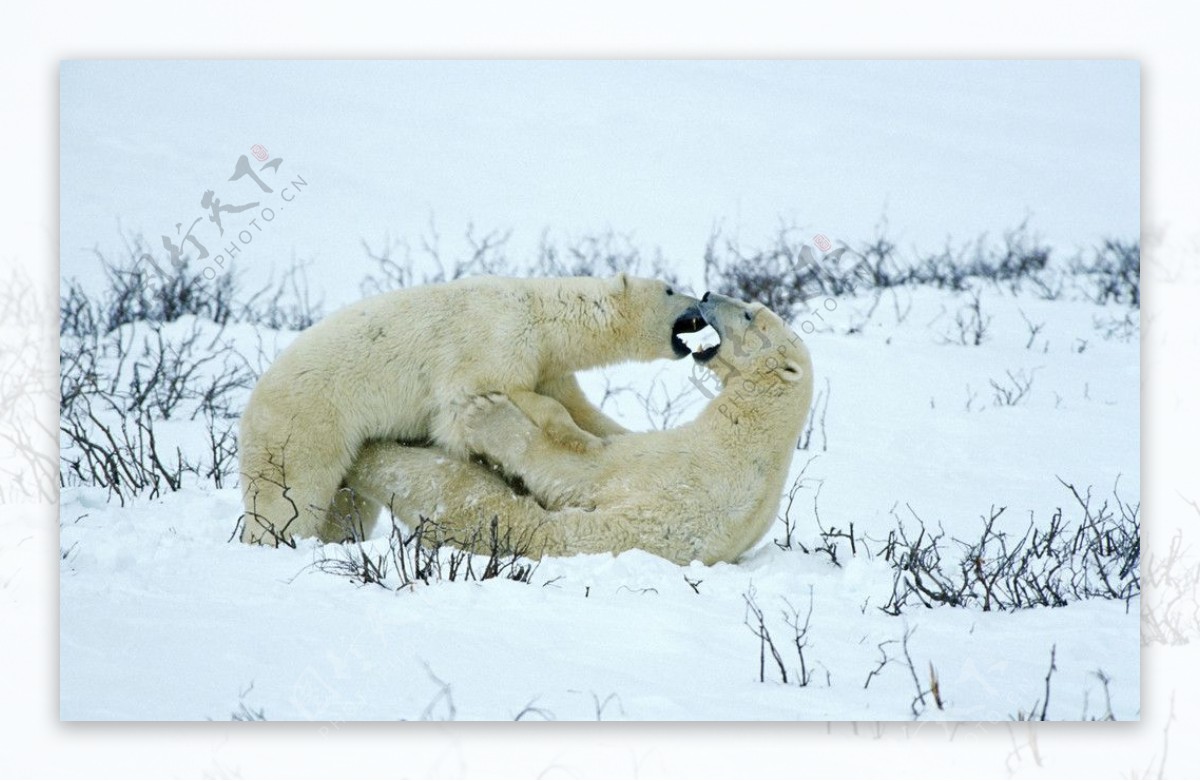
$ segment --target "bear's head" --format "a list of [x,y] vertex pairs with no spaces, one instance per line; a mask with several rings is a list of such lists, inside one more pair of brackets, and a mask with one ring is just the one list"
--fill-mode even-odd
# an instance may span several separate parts
[[746,397],[812,396],[812,360],[806,346],[781,318],[762,304],[745,302],[708,291],[698,306],[704,319],[717,333],[721,343],[694,353],[695,361],[717,377],[725,391]]
[[676,359],[688,356],[691,352],[679,335],[701,330],[705,324],[699,309],[699,300],[683,293],[668,283],[658,280],[634,277],[621,272],[608,281],[618,315],[617,319],[630,342],[625,344],[630,350],[629,357],[638,360],[651,360],[663,358]]

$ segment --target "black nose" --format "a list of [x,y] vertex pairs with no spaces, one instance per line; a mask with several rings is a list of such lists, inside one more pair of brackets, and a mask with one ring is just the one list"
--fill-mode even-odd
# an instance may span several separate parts
[[707,302],[709,297],[709,292],[705,292],[702,298],[701,297],[701,302]]

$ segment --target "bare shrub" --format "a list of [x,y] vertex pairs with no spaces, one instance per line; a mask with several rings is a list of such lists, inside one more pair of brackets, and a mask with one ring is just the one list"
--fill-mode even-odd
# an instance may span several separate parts
[[1088,256],[1079,256],[1072,261],[1071,270],[1077,279],[1082,280],[1081,285],[1085,296],[1099,304],[1104,304],[1110,301],[1127,304],[1133,307],[1140,307],[1140,242],[1108,238]]
[[53,454],[56,434],[52,423],[53,415],[54,377],[44,357],[53,349],[52,297],[41,292],[24,269],[17,268],[0,281],[0,438],[0,502],[27,500],[52,503],[57,500],[56,460]]
[[448,532],[445,526],[423,517],[410,531],[393,516],[386,545],[382,550],[377,545],[360,540],[329,547],[313,565],[319,571],[347,578],[361,585],[374,585],[393,590],[440,582],[466,582],[502,579],[530,584],[538,563],[530,559],[532,542],[525,538],[514,538],[510,531],[501,528],[498,518],[475,526],[466,534]]
[[881,674],[883,669],[894,659],[887,654],[887,646],[895,644],[896,640],[886,640],[877,644],[877,648],[880,653],[880,659],[876,667],[869,671],[863,686],[864,690],[868,689],[871,682],[874,677]]
[[232,274],[217,275],[212,281],[205,280],[202,274],[192,268],[190,259],[186,254],[173,263],[155,257],[140,235],[123,237],[127,252],[122,260],[111,258],[94,249],[94,254],[103,271],[107,283],[100,295],[92,298],[76,280],[68,281],[60,310],[63,334],[82,336],[97,332],[106,334],[125,325],[141,321],[167,323],[189,314],[205,318],[219,324],[227,323],[233,313],[235,280]]
[[894,573],[891,595],[880,610],[898,616],[906,607],[945,605],[980,608],[984,611],[1009,610],[1037,606],[1057,607],[1089,597],[1129,601],[1140,593],[1140,506],[1122,501],[1114,489],[1112,505],[1106,500],[1097,507],[1090,490],[1081,493],[1075,486],[1060,480],[1072,495],[1082,516],[1072,525],[1059,508],[1041,525],[1032,519],[1023,534],[1016,535],[1000,530],[997,522],[1007,508],[994,508],[983,517],[980,533],[974,540],[952,540],[960,547],[959,555],[943,562],[945,531],[931,532],[923,521],[909,508],[918,525],[915,535],[897,518],[897,527],[890,532],[877,554],[892,565]]
[[[818,508],[819,488],[813,498],[813,518],[818,538],[807,544],[800,539],[795,511],[796,498],[809,481],[804,477],[805,465],[785,496],[780,517],[785,534],[774,542],[779,549],[825,554],[834,566],[841,566],[844,557],[864,554],[882,559],[892,567],[892,588],[879,609],[894,616],[912,607],[948,606],[977,608],[986,612],[1039,606],[1056,607],[1087,598],[1117,599],[1127,603],[1140,594],[1140,505],[1123,501],[1114,488],[1112,499],[1097,503],[1090,489],[1082,491],[1060,479],[1074,501],[1078,517],[1071,522],[1059,507],[1045,521],[1037,522],[1032,513],[1028,524],[1020,534],[1001,529],[1001,520],[1008,508],[994,506],[982,517],[978,534],[971,538],[949,537],[942,525],[930,526],[907,504],[908,523],[892,508],[895,525],[882,540],[856,533],[852,522],[844,528],[823,525]],[[1177,599],[1142,617],[1145,625],[1165,642],[1179,642],[1184,635],[1174,627],[1183,623]],[[1200,566],[1185,570],[1172,563],[1172,578],[1186,572],[1192,583],[1200,582]],[[1168,561],[1177,562],[1181,556],[1176,544]]]
[[1137,311],[1130,309],[1119,316],[1113,315],[1098,315],[1093,317],[1093,326],[1103,339],[1124,342],[1128,342],[1138,339],[1140,332],[1140,318]]
[[526,262],[511,258],[507,252],[512,231],[491,230],[480,234],[472,223],[468,225],[462,237],[462,248],[453,254],[443,249],[439,233],[431,220],[425,232],[414,244],[403,238],[386,237],[374,247],[364,240],[362,246],[369,259],[375,264],[376,270],[365,278],[360,287],[366,295],[480,275],[540,277],[579,276],[609,276],[622,272],[636,276],[653,277],[677,285],[681,282],[672,267],[658,251],[648,254],[635,244],[631,236],[610,230],[575,237],[553,238],[548,230],[543,233],[534,256]]
[[983,314],[981,299],[981,290],[977,287],[966,288],[967,302],[956,311],[954,325],[942,335],[942,342],[950,344],[958,344],[966,346],[980,346],[988,339],[988,329],[992,320],[992,316]]
[[788,600],[784,600],[787,610],[784,615],[785,622],[793,631],[793,643],[798,656],[800,667],[796,679],[799,686],[805,687],[811,682],[812,672],[807,665],[804,651],[810,644],[809,632],[813,607],[813,587],[809,585],[809,606],[801,623],[799,612]]
[[826,376],[824,390],[818,390],[813,401],[802,432],[798,440],[796,449],[801,450],[815,449],[814,434],[819,433],[821,445],[820,450],[825,453],[828,449],[828,442],[826,424],[826,420],[831,393],[830,379]]
[[253,689],[254,685],[252,681],[247,688],[239,692],[239,698],[238,707],[231,713],[230,721],[267,721],[263,708],[253,708],[247,704],[246,698]]
[[[231,344],[220,344],[221,334],[205,339],[199,324],[194,322],[188,332],[175,341],[164,335],[161,325],[155,324],[144,338],[142,354],[131,363],[131,375],[123,392],[128,410],[149,409],[161,420],[168,420],[186,403],[193,407],[191,419],[204,412],[229,416],[233,414],[228,397],[235,390],[249,390],[255,379],[244,358],[234,350]],[[121,381],[121,376],[113,376],[114,380]],[[212,372],[204,371],[211,366]]]
[[925,257],[913,265],[907,281],[953,290],[966,290],[969,286],[969,280],[986,281],[998,287],[1004,282],[1016,293],[1022,281],[1036,278],[1047,269],[1051,254],[1050,248],[1031,232],[1026,219],[1015,227],[1004,232],[999,243],[992,243],[986,234],[957,248],[949,244],[939,252]]
[[1052,645],[1050,656],[1050,664],[1044,679],[1044,693],[1042,697],[1034,702],[1033,706],[1027,710],[1019,709],[1016,715],[1010,717],[1016,721],[1046,721],[1051,691],[1051,682],[1053,673],[1057,671],[1056,660],[1056,645]]
[[955,248],[948,242],[941,251],[924,256],[914,265],[910,278],[913,283],[929,285],[941,289],[947,289],[953,291],[961,291],[967,289],[967,281],[970,274],[970,267],[966,257],[969,250],[963,247]]
[[762,609],[756,603],[756,590],[751,585],[742,596],[746,607],[744,623],[760,641],[759,660],[759,682],[765,682],[766,666],[766,656],[769,650],[783,683],[788,683],[787,671],[781,655],[767,627]]
[[474,275],[513,275],[518,272],[507,256],[507,247],[512,231],[493,230],[480,234],[473,223],[469,223],[463,232],[464,251],[451,259],[442,246],[441,235],[431,217],[424,233],[417,238],[415,245],[406,239],[385,235],[381,243],[374,248],[364,239],[361,244],[366,255],[376,266],[375,272],[367,275],[359,286],[365,296],[425,284],[443,283]]
[[893,615],[899,615],[901,607],[907,604],[910,598],[926,606],[935,604],[962,605],[966,586],[944,572],[942,562],[942,542],[946,532],[939,526],[937,533],[929,530],[909,506],[909,511],[917,520],[919,528],[914,538],[892,508],[898,526],[890,532],[877,554],[892,565],[894,573],[891,599],[880,609]]
[[1170,541],[1166,551],[1160,554],[1147,554],[1144,573],[1149,587],[1147,592],[1148,598],[1142,602],[1142,644],[1185,645],[1200,635],[1200,563],[1193,558],[1185,545],[1182,530],[1177,529]]
[[776,520],[784,526],[784,537],[774,539],[774,543],[780,550],[791,550],[797,547],[805,553],[809,553],[809,549],[800,542],[796,533],[799,519],[794,515],[798,515],[798,511],[795,507],[795,501],[801,490],[813,480],[806,478],[806,471],[817,456],[812,456],[801,468],[788,491],[784,496],[785,501],[781,504],[781,510]]
[[[973,314],[970,306],[958,314],[959,335],[950,339],[963,344],[980,344],[984,339],[988,321],[978,309],[978,291],[984,286],[1017,294],[1027,287],[1043,300],[1058,300],[1069,287],[1095,303],[1114,301],[1140,306],[1140,256],[1138,242],[1109,239],[1087,257],[1081,256],[1070,262],[1053,263],[1051,247],[1032,231],[1027,220],[1002,233],[997,241],[986,234],[962,244],[947,243],[940,251],[922,254],[918,249],[903,254],[889,236],[886,218],[881,220],[872,239],[842,245],[819,258],[795,226],[782,225],[764,244],[747,248],[736,236],[727,236],[718,228],[711,233],[705,252],[705,283],[709,289],[739,298],[762,302],[787,319],[795,318],[815,296],[837,297],[872,291],[877,293],[906,286],[925,286],[972,294]],[[866,320],[850,327],[851,334],[862,330]]]
[[787,320],[798,315],[806,302],[819,295],[834,296],[848,294],[861,287],[869,287],[881,280],[892,280],[891,272],[893,245],[882,237],[864,248],[871,258],[849,253],[847,247],[840,247],[818,261],[796,228],[783,225],[764,247],[744,248],[736,237],[723,236],[718,229],[711,234],[705,250],[705,285],[710,290],[744,300],[760,302]]
[[[170,262],[151,253],[140,236],[126,237],[126,254],[120,262],[96,253],[108,285],[93,294],[76,280],[65,281],[59,302],[61,332],[59,389],[60,485],[104,487],[122,504],[141,493],[153,498],[193,481],[225,488],[236,474],[236,422],[246,392],[252,387],[264,363],[261,344],[258,365],[252,365],[225,334],[229,323],[250,322],[272,329],[303,329],[319,318],[320,305],[310,299],[304,264],[294,261],[278,282],[271,281],[244,300],[239,297],[237,276],[228,272],[209,280],[194,271],[187,255]],[[190,453],[164,444],[164,422],[181,420],[203,421],[205,437],[204,449]],[[190,325],[174,323],[187,316],[196,318]]]
[[681,283],[678,275],[658,250],[649,255],[636,245],[631,235],[616,232],[610,229],[598,233],[566,238],[559,241],[552,240],[548,232],[543,233],[536,257],[526,270],[529,276],[545,277],[568,276],[610,276],[623,271],[636,276],[656,278],[677,286]]
[[145,493],[151,498],[180,489],[185,472],[198,473],[201,467],[185,459],[179,447],[172,453],[160,450],[154,420],[145,409],[126,411],[110,396],[98,394],[81,398],[61,419],[60,430],[65,437],[62,456],[61,484],[103,487],[123,505],[133,496]]
[[312,300],[307,277],[307,270],[312,261],[299,261],[294,257],[277,282],[272,279],[241,303],[236,305],[233,315],[234,322],[247,322],[271,329],[299,331],[308,328],[320,318],[322,310],[322,302]]
[[[169,336],[160,322],[138,326],[126,325],[107,335],[64,336],[60,343],[60,485],[104,487],[123,504],[134,496],[146,493],[151,499],[184,486],[186,475],[222,488],[236,472],[236,417],[240,407],[239,394],[249,390],[257,377],[246,360],[221,333],[205,336],[198,323]],[[208,452],[185,455],[180,448],[162,447],[162,423],[174,419],[204,420]],[[142,332],[140,351],[136,333]]]
[[849,544],[851,557],[857,555],[861,539],[855,536],[853,521],[849,523],[847,530],[832,525],[827,530],[820,519],[819,510],[819,494],[823,483],[818,485],[813,501],[813,518],[819,532],[820,544],[813,544],[812,549],[813,553],[823,553],[827,555],[834,566],[841,567],[838,555],[839,547],[843,540]]
[[673,391],[662,378],[661,371],[652,380],[648,391],[644,392],[633,390],[634,396],[642,407],[645,415],[655,429],[666,430],[675,427],[689,411],[695,400],[690,387],[684,384]]
[[1006,371],[1006,380],[988,379],[993,391],[993,404],[998,407],[1015,406],[1027,397],[1031,390],[1037,369],[1036,368],[1027,373],[1023,370],[1019,370],[1015,373],[1010,370]]
[[[249,523],[257,524],[254,528],[259,530],[256,534],[261,542],[277,547],[296,548],[296,541],[289,532],[291,525],[299,518],[301,509],[291,494],[291,483],[289,478],[285,453],[269,452],[267,461],[271,469],[269,474],[261,474],[251,477],[246,487],[250,500],[250,508],[239,516],[229,539],[231,541],[239,537]],[[263,483],[278,488],[282,497],[290,504],[291,514],[281,525],[257,512],[258,506],[258,499]]]
[[186,254],[173,261],[154,254],[140,235],[124,236],[125,252],[121,258],[112,258],[93,250],[107,282],[102,290],[92,294],[76,279],[65,280],[60,300],[60,325],[62,334],[80,337],[103,336],[123,326],[139,322],[170,323],[188,314],[222,325],[233,322],[253,322],[276,328],[300,329],[312,324],[320,315],[320,304],[312,302],[309,295],[304,263],[293,260],[278,283],[270,282],[246,301],[238,301],[239,278],[234,271],[215,274],[211,279],[194,267],[192,258]]
[[[791,645],[795,651],[799,666],[794,675],[789,679],[788,666],[784,659],[786,646],[777,645],[763,610],[757,602],[757,591],[752,583],[742,595],[745,608],[743,623],[759,641],[758,666],[758,682],[766,682],[768,654],[773,663],[772,669],[777,670],[781,682],[787,684],[791,680],[801,687],[806,687],[811,683],[814,671],[805,652],[811,646],[810,629],[814,597],[812,585],[808,589],[808,607],[802,619],[800,611],[786,598],[781,599],[783,606],[781,613],[782,620],[791,633]],[[826,670],[827,683],[830,676]]]
[[1027,350],[1032,349],[1035,341],[1046,325],[1045,321],[1038,323],[1032,322],[1022,309],[1018,310],[1029,332],[1029,336],[1025,346]]
[[972,275],[995,281],[1006,281],[1017,280],[1029,277],[1046,268],[1050,257],[1050,248],[1029,230],[1027,218],[1017,226],[1003,233],[1000,250],[996,252],[980,251],[976,257]]

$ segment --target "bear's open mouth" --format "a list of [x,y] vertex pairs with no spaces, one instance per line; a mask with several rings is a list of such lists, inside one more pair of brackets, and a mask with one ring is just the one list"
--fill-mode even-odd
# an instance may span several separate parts
[[687,334],[684,340],[691,350],[693,358],[698,362],[702,363],[710,360],[717,355],[721,344],[720,334],[710,325],[705,325],[705,327],[696,332]]
[[693,355],[694,360],[699,363],[704,363],[709,361],[718,354],[720,347],[720,342],[711,346],[696,352]]
[[671,345],[677,357],[682,358],[692,353],[692,349],[681,339],[681,335],[699,332],[708,325],[700,314],[698,308],[692,307],[685,311],[674,323],[672,327]]

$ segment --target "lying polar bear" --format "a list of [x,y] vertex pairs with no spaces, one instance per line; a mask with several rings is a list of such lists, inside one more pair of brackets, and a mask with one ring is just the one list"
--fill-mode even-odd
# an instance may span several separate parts
[[614,436],[603,447],[578,454],[561,448],[506,398],[477,398],[465,420],[471,447],[525,483],[532,495],[520,495],[488,467],[462,461],[441,450],[378,442],[365,446],[346,481],[351,489],[390,507],[398,519],[411,526],[423,517],[435,522],[446,542],[485,549],[490,535],[478,533],[495,517],[502,539],[517,540],[535,556],[621,551],[637,547],[678,563],[732,561],[758,541],[774,520],[794,451],[811,404],[813,380],[809,350],[778,316],[764,307],[709,293],[700,304],[701,315],[720,335],[720,345],[694,355],[722,381],[722,391],[694,421],[674,429]]
[[479,395],[503,392],[550,440],[569,450],[585,451],[625,429],[590,404],[579,388],[573,372],[621,361],[684,357],[690,352],[679,336],[703,327],[694,297],[678,294],[665,283],[620,274],[612,278],[513,279],[482,277],[382,294],[344,308],[301,334],[275,361],[255,386],[241,421],[239,448],[244,511],[242,541],[278,545],[299,536],[316,536],[326,541],[347,537],[347,524],[370,524],[381,505],[339,489],[363,442],[373,438],[433,443],[457,459],[468,455],[464,414]]

